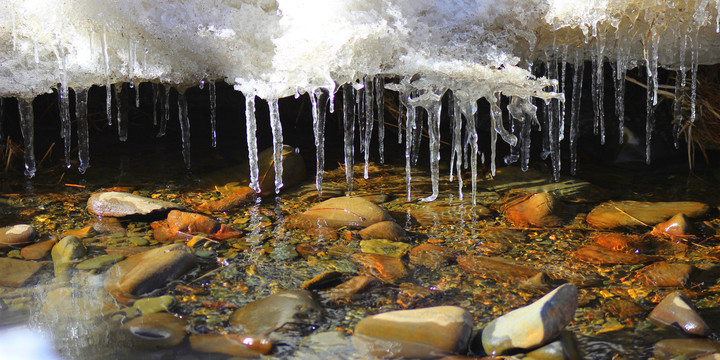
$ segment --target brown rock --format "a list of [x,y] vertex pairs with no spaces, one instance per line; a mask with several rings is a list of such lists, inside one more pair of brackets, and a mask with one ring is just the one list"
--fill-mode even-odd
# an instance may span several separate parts
[[120,217],[136,215],[147,215],[158,212],[164,212],[173,209],[179,209],[183,206],[171,202],[153,199],[129,193],[112,191],[108,192],[95,193],[88,199],[87,208],[90,213],[101,216],[116,217]]
[[305,290],[286,290],[250,303],[235,311],[229,319],[229,325],[241,328],[242,332],[248,334],[255,334],[266,336],[282,327],[288,327],[305,324],[316,324],[323,315],[322,309],[312,292]]
[[247,186],[238,186],[232,188],[232,190],[224,194],[223,195],[222,199],[215,201],[208,201],[196,206],[197,210],[205,212],[225,212],[239,207],[254,201],[257,197],[257,193],[251,188]]
[[242,233],[227,226],[207,216],[201,214],[178,211],[177,209],[170,211],[166,220],[153,222],[151,226],[153,229],[153,235],[156,240],[162,242],[168,242],[178,240],[187,240],[194,234],[202,233],[219,240],[240,237]]
[[491,278],[497,281],[504,282],[517,282],[524,281],[536,275],[540,271],[532,268],[516,264],[508,260],[497,258],[492,258],[481,256],[474,256],[462,255],[457,258],[458,265],[466,272],[470,274],[475,274]]
[[660,341],[654,345],[653,350],[654,358],[658,360],[666,360],[682,358],[689,359],[693,359],[710,354],[720,352],[720,342],[708,339],[666,339]]
[[347,226],[354,227],[366,227],[379,222],[392,220],[391,216],[383,209],[377,205],[361,197],[338,197],[324,201],[313,206],[301,214],[300,217],[311,222],[312,224],[331,227],[336,229]]
[[34,275],[42,268],[42,264],[32,261],[27,261],[8,258],[0,258],[0,286],[15,287],[21,287]]
[[374,277],[381,281],[388,283],[394,283],[404,278],[409,274],[403,262],[398,258],[383,255],[367,253],[359,253],[352,256],[352,261],[362,268],[361,273]]
[[645,313],[645,309],[636,303],[630,300],[619,298],[615,298],[607,301],[604,305],[605,309],[614,316],[623,319],[639,315]]
[[650,202],[622,201],[620,202],[609,202],[603,203],[595,207],[588,215],[586,220],[591,226],[602,229],[610,229],[625,226],[643,226],[661,223],[667,220],[677,213],[682,213],[689,217],[693,218],[701,216],[707,213],[710,209],[709,205],[698,202]]
[[596,244],[613,251],[617,251],[629,253],[635,253],[636,251],[645,252],[648,246],[641,241],[638,236],[628,235],[617,233],[593,233],[590,237]]
[[547,193],[537,193],[513,199],[502,206],[501,209],[506,219],[515,226],[528,227],[536,226],[537,227],[553,227],[562,225],[562,221],[556,214],[559,205],[553,196]]
[[256,357],[261,354],[268,354],[272,347],[272,343],[269,339],[244,335],[234,334],[198,334],[189,336],[190,345],[192,349],[198,352],[219,353],[246,358],[249,357]]
[[454,256],[452,251],[439,245],[431,244],[421,244],[410,250],[409,259],[410,264],[416,266],[423,266],[432,270],[436,270],[449,264]]
[[151,350],[169,348],[177,346],[185,339],[187,322],[169,313],[153,313],[136,318],[123,325],[122,328],[128,338],[129,345],[134,348]]
[[486,207],[479,204],[473,206],[469,203],[459,203],[449,204],[445,202],[436,202],[423,203],[421,207],[417,208],[411,209],[411,214],[421,225],[432,226],[435,224],[455,224],[462,221],[467,223],[477,221],[489,217],[493,212]]
[[355,295],[363,291],[372,285],[377,280],[370,276],[359,275],[353,277],[341,284],[330,290],[325,296],[329,300],[335,302],[342,300],[350,300]]
[[575,258],[581,261],[585,261],[596,264],[614,265],[617,264],[640,264],[649,263],[662,260],[662,257],[612,251],[606,248],[594,245],[589,245],[576,250],[573,254]]
[[338,232],[332,228],[324,226],[315,226],[310,229],[306,231],[307,234],[321,240],[335,240],[338,236]]
[[32,242],[36,234],[34,229],[32,226],[25,224],[16,225],[5,227],[0,228],[0,248],[11,246],[21,246]]
[[75,229],[67,231],[63,234],[63,238],[65,236],[74,236],[80,239],[83,239],[87,237],[95,235],[98,232],[94,229],[93,225],[89,225],[79,229]]
[[298,253],[301,256],[306,259],[310,256],[317,256],[322,250],[323,252],[323,248],[318,245],[312,244],[302,243],[297,245],[295,249]]
[[[305,179],[306,171],[303,158],[292,146],[286,145],[282,145],[282,157],[283,173],[282,180],[284,185],[283,188],[286,189],[295,185]],[[265,197],[274,194],[275,186],[275,174],[273,148],[271,147],[261,151],[258,155],[259,178],[261,192],[261,196]]]
[[657,235],[662,235],[662,234],[674,236],[685,236],[692,235],[694,231],[690,223],[688,218],[684,214],[680,213],[674,216],[668,220],[659,224],[655,225],[652,232]]
[[108,271],[108,275],[104,283],[105,290],[122,304],[130,304],[140,296],[151,291],[163,286],[182,275],[195,266],[195,257],[189,247],[182,244],[172,244],[132,256],[114,265]]
[[[127,233],[124,227],[116,217],[99,216],[93,220],[92,225],[93,230],[99,233],[104,233],[115,234],[117,233],[122,234]],[[87,236],[90,234],[85,234],[83,235]],[[80,233],[82,236],[83,234],[81,231]],[[79,230],[85,230],[84,229]]]
[[381,221],[359,231],[359,234],[362,239],[385,239],[395,241],[403,241],[406,236],[405,230],[403,228],[393,221]]
[[700,316],[695,308],[689,300],[681,292],[673,292],[664,298],[653,310],[648,317],[650,321],[659,326],[671,326],[679,329],[690,335],[704,336],[708,336],[713,332],[710,328]]
[[684,287],[695,270],[694,266],[690,264],[673,263],[663,262],[665,261],[652,264],[641,269],[635,274],[635,280],[646,286],[663,287]]
[[40,242],[25,247],[21,250],[21,254],[25,260],[39,260],[47,256],[50,252],[57,241],[56,239],[52,239]]

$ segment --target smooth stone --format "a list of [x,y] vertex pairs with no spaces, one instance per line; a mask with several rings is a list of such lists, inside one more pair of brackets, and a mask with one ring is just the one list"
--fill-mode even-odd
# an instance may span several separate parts
[[[63,233],[63,237],[66,236],[74,236],[80,239],[83,239],[97,234],[97,231],[95,230],[93,225],[89,225],[82,228],[69,230]],[[93,219],[92,223],[96,225],[96,223]],[[98,217],[101,218],[103,217]]]
[[656,224],[666,221],[676,214],[682,213],[691,218],[695,218],[706,214],[710,209],[709,205],[699,202],[651,202],[622,201],[618,202],[606,202],[597,206],[587,215],[586,219],[587,223],[594,227],[602,229],[610,229],[625,226],[642,226]]
[[125,256],[121,255],[101,255],[96,257],[85,260],[77,264],[76,268],[80,270],[98,270],[103,269],[125,259]]
[[636,303],[630,300],[619,298],[613,298],[615,299],[610,299],[604,304],[604,308],[611,314],[619,318],[624,319],[639,315],[645,313],[646,311],[643,307]]
[[580,248],[573,253],[573,256],[580,261],[596,264],[610,265],[623,264],[644,264],[662,260],[663,258],[659,256],[655,256],[621,252],[613,251],[601,246],[593,245],[589,245]]
[[242,233],[205,215],[177,210],[171,210],[168,214],[167,219],[162,221],[156,221],[151,224],[154,239],[163,243],[171,242],[177,240],[187,240],[195,234],[206,234],[215,239],[221,240],[236,237],[240,237]]
[[85,256],[87,251],[81,240],[73,236],[66,236],[53,246],[51,253],[56,277],[62,281],[68,281],[72,276],[72,265]]
[[436,244],[421,244],[411,249],[409,253],[409,263],[414,266],[423,266],[431,270],[436,270],[449,264],[454,257],[454,255],[451,250]]
[[[126,234],[126,230],[118,218],[114,217],[103,216],[99,216],[92,220],[92,229],[94,232],[106,234]],[[84,234],[82,232],[85,228],[80,229],[80,235],[89,236],[89,231]]]
[[719,352],[717,353],[716,353],[705,355],[696,359],[697,360],[720,360],[720,352]]
[[392,221],[392,217],[383,209],[374,203],[367,200],[361,197],[338,197],[324,201],[313,206],[301,214],[301,218],[308,220],[317,225],[339,228],[347,226],[352,227],[367,227],[373,224],[383,221]]
[[659,326],[668,326],[677,328],[688,334],[700,336],[708,336],[713,332],[710,328],[700,316],[690,301],[681,292],[673,292],[664,298],[653,310],[649,315],[649,320]]
[[556,214],[560,205],[552,195],[543,192],[524,196],[512,200],[502,206],[501,210],[506,219],[515,226],[526,227],[556,227],[562,225],[562,220]]
[[27,246],[21,249],[21,255],[24,259],[29,260],[39,260],[45,258],[51,251],[53,247],[58,241],[54,239],[38,242]]
[[9,226],[0,228],[0,248],[11,246],[18,246],[26,244],[32,242],[35,237],[36,233],[34,229],[31,225],[25,224],[19,224],[17,225]]
[[223,194],[222,198],[219,200],[205,202],[195,207],[197,210],[205,212],[224,212],[229,211],[251,202],[256,199],[257,193],[251,188],[247,186],[236,186],[229,191]]
[[[296,152],[292,146],[286,145],[282,145],[282,159],[283,171],[282,175],[283,189],[287,189],[303,181],[306,175],[306,170],[304,160],[300,154]],[[275,174],[273,148],[271,147],[261,151],[258,155],[258,159],[257,163],[260,176],[259,180],[261,196],[267,196],[275,193]]]
[[549,360],[581,360],[585,359],[575,336],[570,331],[563,331],[559,339],[548,344],[540,347],[526,354],[526,359]]
[[628,253],[632,253],[645,252],[650,247],[641,241],[638,236],[628,235],[617,233],[609,233],[601,232],[592,234],[590,237],[596,245],[606,248],[610,250]]
[[0,257],[0,286],[13,287],[21,287],[34,275],[42,268],[42,264],[37,262],[5,258]]
[[578,294],[577,287],[572,284],[564,284],[531,304],[512,311],[493,320],[483,329],[481,336],[483,347],[488,354],[495,356],[505,354],[510,351],[518,349],[532,349],[545,344],[550,340],[556,338],[560,333],[574,317],[578,302]]
[[480,204],[474,205],[469,201],[460,202],[448,204],[447,202],[437,202],[423,203],[421,207],[410,209],[411,214],[421,225],[432,226],[436,224],[455,224],[459,222],[472,223],[488,217],[492,215],[492,211],[486,207]]
[[236,334],[198,334],[196,335],[190,335],[189,339],[190,345],[193,351],[209,353],[218,353],[245,358],[255,358],[262,354],[268,354],[272,348],[272,342],[268,339]]
[[655,225],[653,229],[653,233],[658,235],[662,234],[674,236],[685,236],[692,235],[694,231],[689,221],[688,217],[681,213],[679,213],[674,216],[668,220],[662,223]]
[[635,279],[646,286],[655,287],[684,287],[688,282],[690,278],[697,269],[692,264],[672,263],[662,261],[647,266],[639,270],[635,275]]
[[393,221],[382,221],[371,225],[366,228],[359,231],[358,233],[362,239],[368,240],[369,239],[383,239],[395,241],[403,241],[406,237],[406,232],[402,227]]
[[186,336],[186,330],[187,322],[169,313],[154,313],[135,318],[122,326],[128,339],[132,348],[149,350],[154,349],[162,349],[174,347],[182,343]]
[[98,216],[119,217],[138,215],[147,215],[157,212],[164,212],[173,209],[183,209],[182,205],[166,201],[158,200],[124,192],[116,192],[107,192],[95,193],[88,199],[87,206],[89,212]]
[[164,286],[170,281],[177,279],[195,266],[196,259],[191,249],[183,244],[172,244],[134,255],[114,265],[107,271],[108,275],[105,280],[104,287],[107,293],[123,304],[130,304],[140,296],[156,289]]
[[174,296],[168,295],[163,296],[150,298],[145,298],[136,300],[133,304],[133,308],[134,308],[141,312],[142,315],[146,315],[154,313],[163,312],[168,312],[170,308],[176,304],[177,300]]
[[374,277],[379,280],[388,283],[394,283],[408,276],[408,272],[403,262],[399,258],[376,254],[361,253],[352,255],[351,260],[361,268],[361,275],[368,275]]
[[411,247],[409,244],[400,242],[395,242],[383,239],[372,239],[370,240],[364,240],[360,242],[360,245],[362,252],[384,255],[399,258],[408,253]]
[[691,339],[665,339],[656,343],[653,348],[653,354],[656,360],[684,359],[691,359],[714,353],[720,352],[720,342],[708,339]]
[[330,290],[325,296],[329,301],[333,302],[350,301],[357,294],[371,287],[373,283],[377,282],[376,278],[369,276],[359,275],[351,278]]
[[149,241],[147,239],[139,237],[130,237],[128,240],[134,245],[141,246],[145,246],[149,245]]
[[304,325],[318,324],[323,315],[323,310],[320,304],[315,298],[312,292],[305,290],[286,290],[248,304],[237,310],[230,316],[229,325],[240,328],[241,333],[266,336],[282,327],[289,325],[297,326]]
[[358,351],[374,356],[386,358],[434,358],[463,351],[466,347],[472,332],[473,322],[471,314],[465,309],[454,306],[439,306],[427,308],[393,311],[370,316],[360,321],[355,328],[353,338],[353,344]]
[[501,282],[519,282],[527,280],[537,275],[540,271],[536,269],[516,264],[512,261],[500,258],[493,258],[481,256],[476,256],[462,255],[456,258],[459,266],[467,273],[472,274],[476,274],[488,277]]

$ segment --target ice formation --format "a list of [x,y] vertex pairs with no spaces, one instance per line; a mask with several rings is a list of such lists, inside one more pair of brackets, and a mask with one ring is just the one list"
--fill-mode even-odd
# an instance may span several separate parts
[[[550,156],[556,180],[560,175],[560,142],[567,136],[571,153],[570,172],[576,170],[577,105],[583,80],[576,75],[587,59],[592,66],[592,101],[595,105],[594,129],[603,143],[610,116],[604,113],[604,74],[606,62],[612,64],[618,124],[622,136],[624,77],[628,69],[643,67],[647,73],[648,108],[646,132],[648,162],[658,87],[657,73],[659,66],[678,71],[677,93],[685,91],[686,80],[690,82],[691,100],[696,98],[697,64],[719,63],[720,1],[702,0],[523,0],[188,0],[180,2],[163,0],[0,0],[0,56],[4,60],[0,74],[0,96],[22,98],[19,105],[26,150],[26,174],[31,177],[35,170],[32,146],[33,117],[30,102],[36,95],[58,89],[66,162],[70,165],[71,131],[70,90],[82,95],[76,99],[81,173],[88,167],[85,91],[92,85],[105,86],[108,123],[113,123],[112,97],[117,96],[116,120],[120,139],[127,137],[127,107],[132,93],[138,106],[139,82],[152,82],[158,137],[164,134],[170,106],[168,95],[173,88],[179,92],[179,119],[183,134],[182,153],[189,167],[189,126],[183,90],[209,80],[212,109],[211,116],[213,145],[215,141],[214,81],[227,81],[248,97],[246,109],[252,113],[255,95],[269,101],[276,160],[281,159],[282,132],[276,99],[309,92],[313,100],[313,120],[318,154],[317,189],[321,191],[324,115],[336,92],[343,92],[348,189],[352,190],[355,122],[366,164],[371,152],[369,144],[375,128],[380,140],[380,157],[383,161],[384,124],[383,97],[396,91],[405,110],[399,121],[405,130],[408,196],[411,200],[410,169],[418,151],[414,140],[425,126],[429,129],[433,193],[426,200],[437,198],[439,124],[441,112],[452,113],[454,167],[461,194],[460,166],[471,167],[474,194],[479,141],[491,141],[490,168],[495,169],[495,143],[498,136],[512,146],[507,162],[519,161],[522,168],[527,169],[530,127],[542,118],[543,156]],[[491,104],[492,139],[478,139],[475,122],[476,100],[485,98]],[[693,102],[688,120],[676,105],[675,128],[696,117]],[[276,162],[276,189],[281,188],[282,161]],[[444,94],[452,94],[451,109],[442,109]],[[508,117],[503,118],[502,97],[509,98]],[[248,129],[254,129],[255,115],[247,113]],[[248,132],[248,144],[255,144],[254,131]],[[252,185],[257,188],[257,175],[254,171]],[[257,152],[250,150],[251,161]]]

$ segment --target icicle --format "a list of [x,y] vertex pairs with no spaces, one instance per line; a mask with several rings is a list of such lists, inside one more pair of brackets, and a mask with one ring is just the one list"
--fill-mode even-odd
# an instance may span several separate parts
[[205,79],[201,79],[198,86],[199,89],[202,90],[204,89],[205,81]]
[[412,141],[413,148],[412,149],[412,153],[411,162],[414,167],[417,163],[418,159],[424,131],[424,118],[427,114],[423,109],[419,107],[413,106],[415,113],[415,120],[413,124],[413,133],[414,137]]
[[170,93],[173,88],[166,88],[165,86],[161,86],[164,92],[164,97],[162,97],[163,115],[160,119],[160,126],[159,131],[156,137],[161,137],[166,134],[166,130],[167,124],[169,120],[170,114]]
[[[568,45],[564,45],[563,48],[561,58],[561,63],[559,75],[559,85],[558,92],[564,94],[566,90],[565,87],[567,72],[567,67]],[[565,105],[565,101],[559,101],[559,105],[560,109],[559,113],[560,119],[559,130],[559,134],[558,141],[562,141],[564,139],[565,129],[565,116],[566,110]]]
[[284,184],[282,180],[283,176],[283,166],[282,162],[283,156],[282,152],[283,142],[282,125],[280,119],[278,101],[277,99],[269,99],[268,102],[273,140],[273,153],[275,173],[275,194],[279,193]]
[[409,202],[412,200],[411,195],[411,172],[412,168],[411,164],[411,160],[413,144],[415,138],[413,133],[416,127],[416,111],[415,106],[410,103],[411,96],[409,92],[403,98],[406,109],[406,151],[405,155],[406,159],[406,183],[407,201]]
[[119,140],[123,142],[127,141],[128,131],[128,100],[128,96],[129,88],[123,89],[124,85],[118,84],[120,85],[115,87],[116,93],[116,107],[117,109],[116,120],[118,127],[118,132]]
[[403,139],[402,132],[403,126],[402,124],[404,115],[406,111],[406,108],[404,111],[403,96],[402,92],[398,92],[398,111],[397,122],[398,140],[398,144],[401,144]]
[[217,140],[216,127],[216,86],[215,81],[210,81],[209,84],[210,109],[211,134],[211,141],[212,147],[216,147]]
[[71,168],[70,153],[72,145],[72,138],[71,131],[72,129],[69,106],[69,94],[66,57],[61,43],[58,43],[58,49],[63,54],[58,54],[59,68],[61,75],[61,82],[58,87],[59,103],[61,123],[61,137],[64,141],[64,149],[65,163],[67,168]]
[[89,38],[90,58],[93,59],[95,58],[95,44],[94,46],[95,41],[94,39],[95,33],[91,28],[89,31],[88,39]]
[[453,148],[451,152],[450,169],[450,181],[453,181],[453,164],[455,167],[457,175],[459,200],[463,200],[463,193],[462,166],[463,155],[462,142],[462,114],[459,102],[453,95],[450,99],[450,105],[449,110],[452,111],[453,131],[452,144]]
[[182,140],[182,152],[184,161],[187,169],[191,169],[191,153],[190,149],[191,145],[190,140],[190,125],[188,115],[187,106],[187,102],[184,94],[178,92],[178,118],[180,125]]
[[78,143],[78,154],[79,162],[78,171],[82,174],[84,174],[89,166],[89,137],[87,111],[87,99],[88,89],[75,92],[76,104],[75,108],[76,110],[77,131]]
[[151,83],[152,91],[153,116],[153,126],[157,126],[158,122],[157,119],[158,111],[157,113],[158,93],[158,84],[154,83]]
[[508,112],[510,116],[510,132],[514,134],[517,130],[520,134],[518,144],[510,147],[510,154],[504,158],[504,162],[509,165],[519,160],[520,156],[519,152],[523,142],[522,131],[522,122],[524,118],[524,114],[522,106],[523,99],[519,97],[511,97],[510,102],[507,107]]
[[25,177],[31,178],[35,176],[36,168],[34,150],[34,118],[32,101],[30,101],[23,99],[18,99],[18,103],[22,134],[24,142]]
[[495,161],[496,157],[497,133],[498,123],[502,123],[502,113],[499,107],[499,94],[495,93],[490,100],[488,98],[490,105],[490,111],[492,127],[495,131],[491,130],[491,161],[490,168],[491,176],[495,177],[496,171],[496,165]]
[[256,134],[257,128],[255,113],[255,93],[245,94],[245,109],[246,131],[246,135],[248,150],[248,155],[250,171],[250,187],[258,193],[260,193],[258,161],[257,138]]
[[624,140],[624,131],[625,105],[624,101],[625,93],[625,86],[626,82],[625,80],[629,58],[624,47],[621,46],[618,51],[617,58],[614,68],[615,106],[615,113],[618,119],[618,129],[619,135],[618,140],[619,144],[622,144]]
[[428,114],[428,130],[430,139],[429,143],[431,175],[432,195],[421,199],[421,201],[434,201],[439,195],[439,171],[440,149],[440,121],[442,105],[441,99],[429,106],[427,110]]
[[696,110],[697,88],[697,79],[699,43],[699,37],[697,34],[693,40],[693,47],[691,50],[691,83],[690,106],[690,123],[694,123],[696,118]]
[[112,86],[110,81],[109,58],[107,46],[106,30],[103,26],[103,34],[102,41],[105,70],[105,76],[106,98],[106,104],[107,118],[108,126],[112,125]]
[[140,107],[140,85],[138,84],[139,85],[135,86],[134,92],[135,96],[135,107],[138,108]]
[[651,48],[646,53],[646,86],[647,90],[646,113],[646,164],[650,165],[651,159],[651,145],[652,133],[654,129],[654,108],[657,104],[657,94],[658,82],[657,75],[659,37],[653,27],[649,47]]
[[368,172],[369,168],[370,144],[372,136],[373,124],[374,121],[373,116],[374,94],[373,89],[373,78],[369,76],[365,76],[364,83],[365,85],[364,90],[365,104],[364,102],[365,112],[365,120],[364,153],[365,164],[364,169],[364,178],[368,180],[369,176]]
[[477,182],[477,175],[478,135],[476,131],[476,123],[477,105],[475,101],[461,104],[462,111],[466,118],[465,126],[466,128],[466,133],[468,137],[468,142],[470,146],[470,151],[469,156],[465,157],[470,161],[471,175],[472,204],[476,206]]
[[600,39],[596,37],[595,52],[593,59],[593,85],[592,89],[595,114],[594,125],[593,130],[595,135],[600,134],[600,141],[604,146],[605,140],[604,109],[604,76],[603,69],[604,65],[603,52],[604,47],[600,43]]
[[[375,97],[377,109],[378,123],[378,139],[380,162],[383,165],[385,161],[384,156],[384,140],[385,136],[384,113],[385,109],[384,104],[384,77],[379,76],[375,78]],[[400,134],[400,127],[398,131]]]
[[17,51],[17,43],[16,22],[16,10],[13,5],[13,7],[10,12],[11,12],[11,25],[12,29],[11,30],[11,34],[13,46],[13,51]]
[[353,187],[353,171],[354,149],[354,123],[353,108],[354,104],[353,93],[353,87],[349,84],[343,85],[343,113],[344,135],[344,162],[348,194],[352,193]]
[[328,100],[328,93],[327,89],[317,88],[310,92],[310,97],[312,106],[313,126],[316,150],[316,176],[315,181],[317,190],[319,195],[322,195],[322,183],[324,172],[324,149],[325,121],[326,115],[325,110]]
[[570,174],[575,176],[577,168],[577,140],[579,133],[579,119],[581,104],[582,91],[584,67],[584,63],[579,49],[575,55],[574,66],[571,111],[570,122],[570,137],[569,141],[570,151]]
[[128,65],[129,87],[132,88],[134,87],[134,80],[135,60],[135,56],[136,44],[132,39],[128,39]]
[[529,169],[530,152],[531,144],[531,129],[533,122],[537,123],[537,107],[532,102],[531,97],[523,100],[522,108],[523,106],[524,120],[520,132],[520,158],[521,170],[525,172]]

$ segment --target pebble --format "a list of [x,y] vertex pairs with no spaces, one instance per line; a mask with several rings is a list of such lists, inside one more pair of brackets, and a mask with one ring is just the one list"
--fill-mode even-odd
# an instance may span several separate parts
[[343,227],[367,227],[373,224],[383,221],[391,221],[392,217],[383,209],[374,203],[361,197],[348,197],[347,196],[328,199],[313,206],[301,214],[300,217],[314,224],[322,226],[326,226],[337,229]]
[[597,206],[587,215],[586,219],[587,223],[594,227],[602,229],[611,229],[624,226],[643,226],[661,223],[667,220],[676,214],[682,213],[691,218],[699,217],[706,214],[710,209],[709,205],[699,202],[651,202],[622,201],[618,202],[606,202]]
[[19,246],[27,244],[33,241],[36,234],[34,229],[31,225],[25,224],[20,224],[16,225],[10,226],[0,228],[0,248],[11,246]]
[[559,204],[553,196],[547,193],[543,192],[523,196],[512,200],[502,206],[501,210],[506,219],[513,225],[523,227],[556,227],[562,225],[562,219],[556,214],[559,206]]
[[137,349],[152,350],[170,348],[174,347],[182,343],[186,336],[186,330],[187,322],[169,313],[154,313],[135,318],[122,326],[122,327],[131,347]]
[[653,233],[658,235],[662,234],[674,236],[685,236],[692,235],[694,231],[689,221],[688,217],[681,213],[679,213],[674,216],[665,222],[655,225],[653,229]]
[[635,279],[646,286],[655,287],[684,287],[696,269],[692,264],[672,263],[663,261],[652,264],[641,269],[635,274]]
[[85,260],[77,264],[76,267],[79,270],[100,270],[108,267],[126,258],[124,255],[115,255],[102,255]]
[[190,238],[195,234],[206,234],[215,239],[221,240],[240,237],[242,233],[205,215],[175,210],[173,210],[168,213],[167,219],[163,221],[158,221],[151,223],[155,240],[165,243],[178,240],[186,240]]
[[711,335],[712,331],[709,327],[697,312],[697,311],[688,299],[681,293],[676,291],[665,297],[653,310],[649,315],[649,320],[659,326],[669,326],[677,328],[690,335],[705,336]]
[[406,233],[404,229],[393,221],[382,221],[371,225],[366,228],[359,231],[359,234],[362,239],[383,239],[395,241],[403,241],[406,237]]
[[720,342],[707,339],[689,339],[685,338],[683,339],[665,339],[656,343],[653,348],[653,354],[656,360],[684,359],[694,359],[706,355],[720,352]]
[[481,333],[483,349],[490,355],[501,355],[517,349],[532,349],[543,345],[557,337],[560,333],[574,317],[578,302],[578,295],[577,286],[570,284],[564,284],[531,304],[512,311],[488,323]]
[[232,190],[223,194],[223,196],[220,200],[204,202],[196,207],[197,210],[204,212],[224,212],[229,211],[244,205],[250,203],[256,199],[257,193],[251,188],[247,186],[237,186],[232,188]]
[[602,232],[589,235],[596,245],[601,246],[610,250],[628,253],[645,252],[649,247],[648,245],[643,243],[637,236],[621,234],[622,233],[606,233]]
[[386,283],[394,283],[408,276],[408,272],[403,262],[399,258],[376,254],[361,253],[352,255],[351,260],[361,268],[361,275],[368,275],[374,277],[379,280]]
[[81,240],[73,236],[66,236],[53,246],[51,253],[56,277],[62,281],[67,281],[71,279],[72,275],[72,266],[87,254],[87,250]]
[[423,266],[431,270],[436,270],[449,264],[454,257],[453,251],[439,245],[433,244],[421,244],[411,249],[409,253],[409,264],[416,266]]
[[639,315],[645,313],[646,311],[643,307],[636,303],[632,301],[627,299],[618,298],[609,299],[604,305],[604,308],[611,314],[616,317],[624,319]]
[[183,208],[181,205],[170,202],[145,197],[125,192],[116,192],[112,191],[108,192],[95,193],[88,199],[87,206],[89,212],[98,216],[119,217],[138,215],[148,215],[158,212],[164,212],[173,209],[179,209]]
[[580,261],[596,264],[610,265],[625,264],[645,264],[662,260],[662,257],[656,256],[628,253],[613,251],[601,246],[593,245],[589,245],[580,248],[573,253],[573,256]]
[[335,287],[325,294],[325,298],[332,302],[349,301],[357,294],[365,290],[370,287],[376,282],[375,278],[370,276],[359,275],[353,277],[339,285]]
[[24,259],[29,260],[39,260],[45,258],[51,251],[53,247],[58,241],[54,239],[50,239],[32,244],[25,247],[21,250],[21,254]]
[[[287,189],[303,181],[306,175],[305,163],[301,155],[295,151],[294,147],[287,145],[282,145],[282,158],[283,172],[282,181],[284,185],[282,189]],[[258,159],[257,163],[260,176],[259,182],[260,184],[261,196],[267,196],[275,194],[275,173],[273,152],[273,148],[271,147],[261,151],[258,155]]]
[[190,345],[193,351],[209,353],[217,353],[246,358],[252,358],[257,357],[262,354],[268,354],[272,348],[272,342],[266,338],[235,334],[194,334],[189,337]]
[[123,304],[130,304],[140,296],[156,289],[164,286],[169,282],[181,276],[195,266],[195,257],[190,248],[182,244],[172,244],[135,255],[131,256],[116,264],[107,271],[108,275],[105,280],[104,287],[107,293]]
[[146,315],[154,313],[163,312],[168,312],[170,308],[176,304],[177,300],[174,296],[170,295],[158,296],[160,297],[147,298],[139,299],[133,303],[133,308],[134,308],[141,312],[142,315]]
[[432,358],[457,353],[465,350],[471,335],[473,324],[472,317],[468,311],[462,308],[454,306],[438,306],[427,308],[387,312],[367,317],[360,321],[355,328],[353,338],[353,344],[358,351],[374,356],[385,358]]
[[373,239],[369,240],[364,240],[360,242],[360,247],[363,252],[383,255],[400,258],[409,252],[411,245],[400,242],[395,242],[383,239]]
[[541,271],[532,268],[516,264],[508,260],[497,258],[491,258],[483,256],[476,256],[462,255],[456,258],[459,266],[467,273],[479,275],[493,279],[500,282],[519,282],[527,280],[531,278]]
[[286,290],[248,304],[233,312],[228,322],[231,326],[239,328],[241,333],[266,336],[281,328],[287,329],[289,327],[308,326],[318,324],[323,316],[323,309],[312,292],[305,290]]
[[[92,220],[92,230],[98,233],[113,234],[125,234],[126,230],[118,218],[114,217],[103,216],[99,216]],[[85,235],[86,238],[90,233],[82,234],[79,235]],[[84,228],[79,230],[84,230]]]
[[0,257],[0,286],[13,287],[21,287],[42,268],[43,264],[36,262]]

